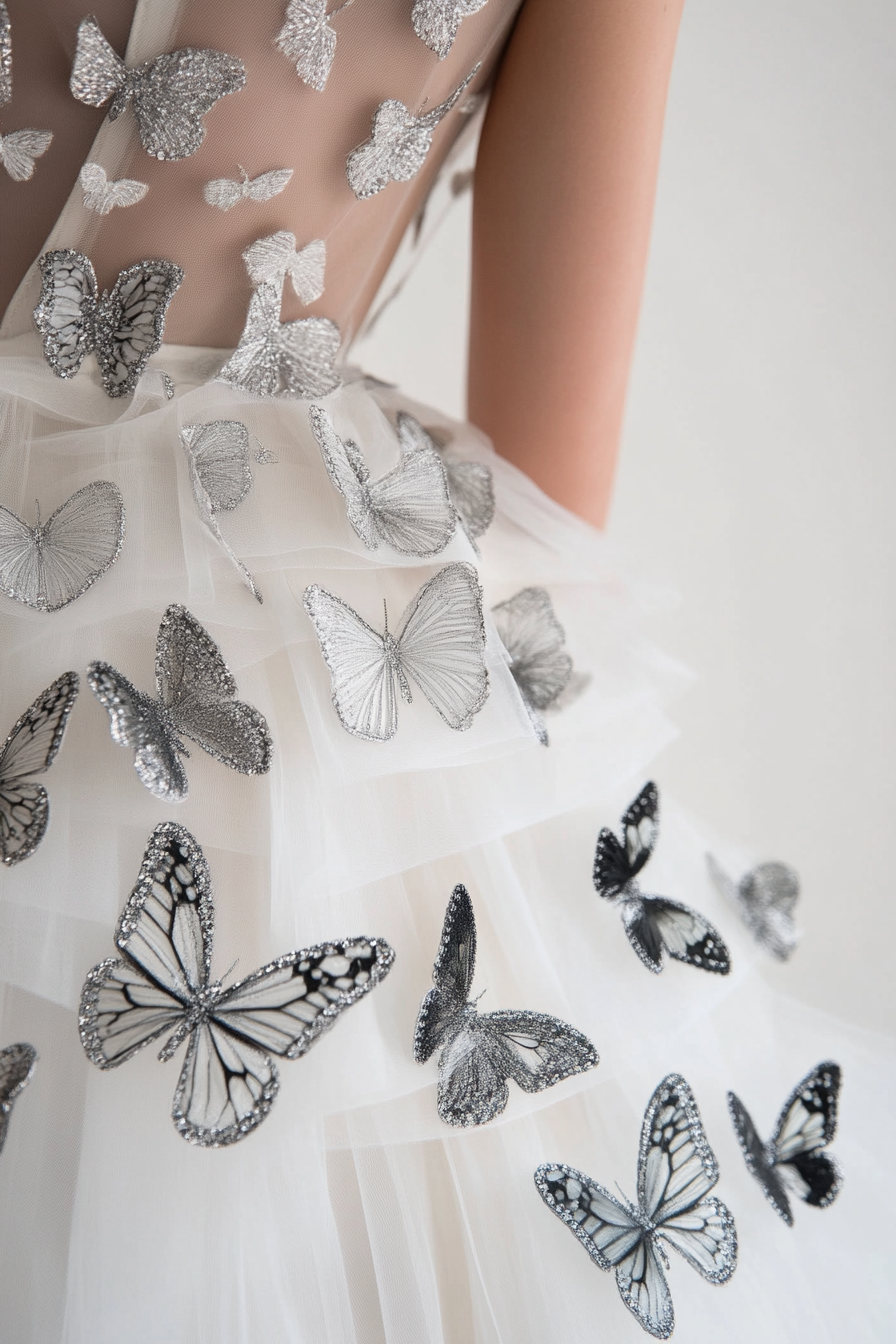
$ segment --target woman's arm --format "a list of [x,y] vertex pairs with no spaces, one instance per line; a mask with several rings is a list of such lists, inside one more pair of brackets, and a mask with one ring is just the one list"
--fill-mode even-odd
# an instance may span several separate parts
[[550,495],[591,522],[602,526],[608,510],[648,247],[667,89],[683,0],[526,0],[497,78],[482,137],[475,180],[469,415],[491,437],[498,452],[522,468]]

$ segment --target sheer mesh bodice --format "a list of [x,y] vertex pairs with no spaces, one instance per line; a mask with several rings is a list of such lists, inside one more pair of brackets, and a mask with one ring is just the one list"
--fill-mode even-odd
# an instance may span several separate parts
[[[113,122],[71,95],[68,82],[82,18],[80,6],[30,2],[11,6],[14,71],[13,97],[3,110],[3,131],[38,125],[55,139],[26,182],[3,177],[5,298],[45,247],[75,247],[91,256],[101,288],[112,284],[120,269],[143,257],[162,257],[180,264],[186,275],[167,316],[166,338],[176,343],[228,347],[238,342],[252,288],[240,254],[254,240],[284,229],[295,234],[297,248],[319,238],[327,243],[325,294],[307,307],[288,285],[283,298],[283,320],[319,313],[336,321],[346,341],[356,330],[408,225],[500,56],[520,0],[491,0],[473,14],[471,3],[424,6],[433,13],[456,12],[462,20],[443,60],[414,32],[414,0],[354,0],[348,6],[329,5],[336,54],[322,91],[299,78],[295,61],[275,43],[291,13],[285,0],[261,0],[250,8],[199,0],[139,0],[127,38],[130,7],[119,3],[96,7],[98,30],[124,55],[129,69],[164,52],[186,48],[211,49],[239,58],[247,74],[243,88],[218,100],[205,116],[206,136],[197,152],[173,163],[152,157],[141,144],[133,107]],[[438,110],[476,69],[474,77],[436,125],[422,168],[406,181],[394,180],[367,199],[357,199],[346,175],[346,159],[353,149],[369,139],[375,110],[387,99],[400,100],[414,117]],[[127,177],[149,188],[137,203],[102,214],[86,209],[78,174],[84,160],[100,164],[110,181]],[[287,186],[268,201],[245,199],[226,211],[208,203],[203,190],[214,179],[250,180],[275,169],[293,170]],[[6,314],[4,335],[27,331],[37,291],[37,273],[31,273]],[[302,3],[293,22],[321,6]]]

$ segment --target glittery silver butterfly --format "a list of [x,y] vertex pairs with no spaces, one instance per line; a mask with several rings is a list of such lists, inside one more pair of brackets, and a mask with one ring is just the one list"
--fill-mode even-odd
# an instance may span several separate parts
[[712,855],[707,855],[708,867],[716,886],[736,907],[757,943],[781,961],[787,960],[795,949],[798,937],[793,917],[793,912],[800,893],[800,885],[798,873],[787,864],[774,861],[761,864],[745,873],[736,884]]
[[478,462],[455,460],[443,451],[445,447],[412,416],[405,412],[397,412],[396,429],[403,454],[425,449],[440,452],[447,480],[451,502],[472,544],[487,530],[494,518],[495,504],[492,474],[488,466]]
[[115,562],[123,543],[125,520],[123,500],[117,486],[107,481],[95,481],[79,489],[42,524],[37,504],[37,522],[30,526],[8,509],[0,505],[0,591],[23,604],[44,612],[54,612],[68,605],[86,592]]
[[732,1276],[737,1264],[737,1239],[734,1217],[717,1196],[706,1197],[718,1181],[718,1163],[706,1139],[695,1100],[684,1077],[670,1073],[652,1095],[644,1117],[639,1148],[637,1203],[618,1199],[590,1177],[564,1164],[544,1163],[535,1171],[535,1183],[545,1203],[569,1228],[601,1269],[614,1270],[621,1299],[650,1336],[668,1340],[674,1329],[673,1305],[663,1268],[670,1267],[664,1247],[671,1244],[710,1284],[723,1284]]
[[226,212],[242,201],[264,202],[281,193],[285,188],[293,175],[293,169],[279,169],[260,174],[251,180],[241,166],[241,181],[226,178],[214,179],[206,183],[203,189],[203,196],[207,203]]
[[45,689],[15,723],[0,751],[0,860],[8,867],[33,855],[43,838],[49,821],[49,797],[43,785],[33,782],[33,776],[43,774],[53,763],[61,745],[70,712],[78,693],[79,681],[76,672],[66,672]]
[[391,181],[407,182],[420,171],[431,146],[433,135],[438,125],[454,107],[481,67],[477,64],[448,99],[428,112],[415,115],[399,100],[389,99],[381,103],[374,114],[370,138],[354,149],[347,158],[346,171],[350,188],[360,201],[381,192]]
[[362,937],[335,940],[283,955],[229,987],[211,979],[212,940],[215,915],[209,867],[195,838],[184,828],[169,821],[158,826],[151,835],[136,884],[121,915],[115,940],[120,957],[102,961],[89,972],[83,989],[79,1019],[82,1044],[90,1060],[104,1071],[121,1065],[151,1042],[167,1036],[158,1057],[166,1063],[186,1040],[187,1049],[175,1091],[171,1117],[179,1134],[191,1144],[213,1149],[235,1143],[254,1131],[268,1115],[280,1087],[274,1056],[293,1060],[305,1054],[346,1010],[386,978],[395,957],[391,947],[381,939]]
[[295,293],[304,304],[310,304],[323,295],[326,258],[326,245],[323,239],[315,239],[300,249],[296,249],[296,238],[292,232],[285,230],[255,241],[242,254],[250,280],[256,286],[270,282],[282,283],[288,275]]
[[412,17],[415,32],[440,59],[444,59],[450,51],[457,34],[458,27],[463,18],[476,13],[486,4],[487,0],[415,0]]
[[549,594],[544,588],[530,587],[492,609],[498,633],[511,659],[510,669],[539,740],[545,747],[550,743],[542,712],[554,706],[569,685],[573,675],[573,660],[564,650],[565,634],[555,614]]
[[[32,177],[36,160],[45,153],[53,139],[52,132],[27,128],[0,136],[0,161],[13,181],[26,181]],[[7,6],[0,0],[0,108],[9,102],[12,96],[12,56],[11,27]]]
[[702,914],[670,898],[643,894],[636,879],[652,854],[659,830],[659,799],[657,786],[649,781],[622,817],[623,840],[621,844],[609,828],[603,828],[598,837],[593,870],[593,880],[598,893],[619,906],[626,934],[639,958],[652,972],[661,973],[665,953],[687,964],[724,975],[730,970],[729,952],[718,932]]
[[421,1065],[440,1050],[437,1104],[440,1119],[454,1126],[470,1126],[486,1123],[505,1110],[509,1096],[507,1081],[512,1078],[526,1093],[540,1092],[566,1078],[597,1066],[598,1056],[591,1042],[579,1031],[551,1015],[523,1010],[505,1010],[480,1014],[470,997],[475,969],[476,929],[472,902],[465,888],[458,884],[453,891],[446,911],[440,944],[433,971],[433,986],[422,1002],[415,1029],[414,1058]]
[[252,474],[249,466],[250,450],[250,435],[245,425],[235,420],[219,420],[210,422],[185,425],[181,431],[180,438],[186,452],[194,495],[202,520],[240,573],[260,604],[264,599],[252,575],[236,555],[222,534],[216,516],[217,512],[233,510],[246,496],[252,487]]
[[186,48],[161,55],[129,69],[101,33],[95,17],[83,18],[78,29],[77,47],[69,85],[75,99],[98,108],[112,100],[108,120],[113,121],[132,104],[141,141],[148,154],[162,160],[179,160],[197,153],[206,135],[202,118],[220,98],[243,88],[247,76],[241,59],[210,49]]
[[727,1094],[730,1115],[749,1170],[759,1183],[768,1201],[789,1227],[793,1224],[789,1193],[813,1207],[825,1208],[834,1202],[842,1186],[842,1174],[834,1159],[823,1150],[836,1134],[841,1069],[836,1063],[825,1061],[814,1068],[794,1089],[782,1108],[771,1140],[763,1144],[745,1107],[732,1091]]
[[345,500],[347,517],[355,533],[369,549],[376,550],[382,542],[405,554],[427,557],[443,551],[455,531],[455,513],[450,500],[445,472],[435,448],[413,447],[408,451],[403,450],[398,465],[376,481],[371,481],[369,470],[357,445],[350,440],[343,440],[335,431],[328,411],[318,406],[311,406],[309,419],[331,480]]
[[290,60],[295,62],[296,72],[306,85],[321,92],[325,87],[334,59],[337,35],[327,22],[354,1],[344,0],[327,13],[327,0],[289,0],[283,25],[274,42]]
[[445,567],[423,585],[405,611],[394,636],[387,627],[382,635],[373,629],[346,603],[314,584],[305,590],[304,606],[313,623],[332,682],[332,701],[344,728],[353,734],[369,741],[385,741],[394,737],[398,722],[398,697],[411,702],[409,679],[413,680],[449,727],[459,731],[467,730],[488,697],[489,685],[484,653],[485,639],[481,589],[473,566],[456,562]]
[[6,1141],[13,1104],[31,1080],[37,1059],[37,1053],[32,1045],[25,1043],[18,1043],[0,1049],[0,1153]]
[[340,386],[342,380],[334,367],[341,343],[339,328],[327,318],[312,317],[281,323],[279,319],[282,300],[283,280],[263,282],[254,292],[250,301],[246,322],[239,344],[217,376],[222,380],[256,395],[271,396],[284,389],[291,394],[304,398],[325,396]]
[[111,292],[99,293],[93,265],[85,255],[70,248],[45,253],[38,259],[42,275],[41,299],[32,316],[43,337],[44,356],[55,374],[65,379],[76,375],[87,352],[96,352],[105,391],[111,398],[126,395],[134,389],[149,358],[160,348],[168,306],[185,275],[179,265],[157,259],[140,261],[121,271]]
[[103,215],[108,214],[113,208],[131,206],[143,199],[148,190],[148,185],[134,179],[124,178],[110,181],[102,166],[93,162],[85,162],[79,174],[79,182],[83,191],[83,203],[85,208]]
[[134,766],[141,781],[157,798],[178,802],[187,796],[188,780],[179,756],[190,756],[182,738],[189,738],[215,759],[241,773],[251,775],[267,773],[271,765],[272,743],[264,715],[252,705],[236,700],[237,687],[218,647],[205,629],[182,605],[171,605],[166,611],[158,631],[155,662],[156,698],[139,691],[123,674],[106,662],[94,661],[88,666],[88,685],[109,713],[112,740],[134,750]]

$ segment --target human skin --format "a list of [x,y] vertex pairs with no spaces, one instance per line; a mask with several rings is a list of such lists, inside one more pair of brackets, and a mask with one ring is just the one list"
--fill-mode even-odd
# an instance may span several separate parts
[[667,91],[683,0],[526,0],[499,70],[482,135],[475,175],[468,409],[470,419],[490,436],[498,452],[523,470],[552,497],[597,526],[604,525],[610,501],[649,242]]

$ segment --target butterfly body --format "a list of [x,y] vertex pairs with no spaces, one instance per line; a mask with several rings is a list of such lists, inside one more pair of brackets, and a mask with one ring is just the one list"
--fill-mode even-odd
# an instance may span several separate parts
[[598,837],[593,870],[594,885],[600,895],[614,903],[620,911],[627,936],[635,951],[645,966],[656,974],[662,971],[666,952],[677,960],[714,973],[727,974],[730,969],[730,957],[726,946],[718,932],[703,915],[684,904],[666,897],[644,894],[637,879],[652,853],[658,833],[659,794],[656,785],[649,782],[622,817],[623,837],[622,844],[610,829],[603,828]]
[[54,761],[61,745],[68,719],[79,689],[79,678],[75,672],[66,672],[45,689],[14,725],[0,751],[0,860],[8,867],[32,855],[45,835],[49,818],[49,797],[43,785],[34,782],[32,776],[44,773]]
[[790,1095],[781,1111],[772,1138],[763,1144],[749,1113],[734,1092],[728,1092],[729,1113],[748,1168],[760,1185],[768,1201],[789,1227],[793,1224],[790,1197],[794,1195],[810,1206],[825,1208],[835,1201],[842,1185],[842,1174],[834,1158],[824,1150],[836,1133],[841,1070],[837,1064],[825,1060],[803,1078]]
[[476,932],[472,903],[466,889],[458,884],[449,901],[433,975],[433,986],[422,1002],[415,1029],[414,1058],[422,1064],[440,1050],[437,1107],[441,1119],[454,1126],[466,1127],[486,1123],[505,1110],[509,1097],[508,1080],[513,1079],[525,1092],[539,1092],[567,1077],[594,1067],[599,1059],[591,1042],[573,1027],[547,1014],[521,1010],[504,1010],[483,1014],[469,997],[475,968]]
[[709,1194],[718,1179],[718,1164],[703,1132],[699,1112],[686,1080],[672,1073],[663,1080],[653,1094],[645,1114],[639,1150],[637,1202],[618,1199],[586,1174],[562,1163],[540,1165],[535,1174],[535,1183],[546,1205],[568,1226],[601,1270],[615,1271],[617,1287],[625,1304],[648,1334],[660,1339],[669,1339],[674,1327],[674,1308],[664,1272],[670,1266],[665,1247],[672,1246],[710,1283],[723,1284],[733,1275],[737,1260],[737,1239],[733,1215],[719,1199]]

